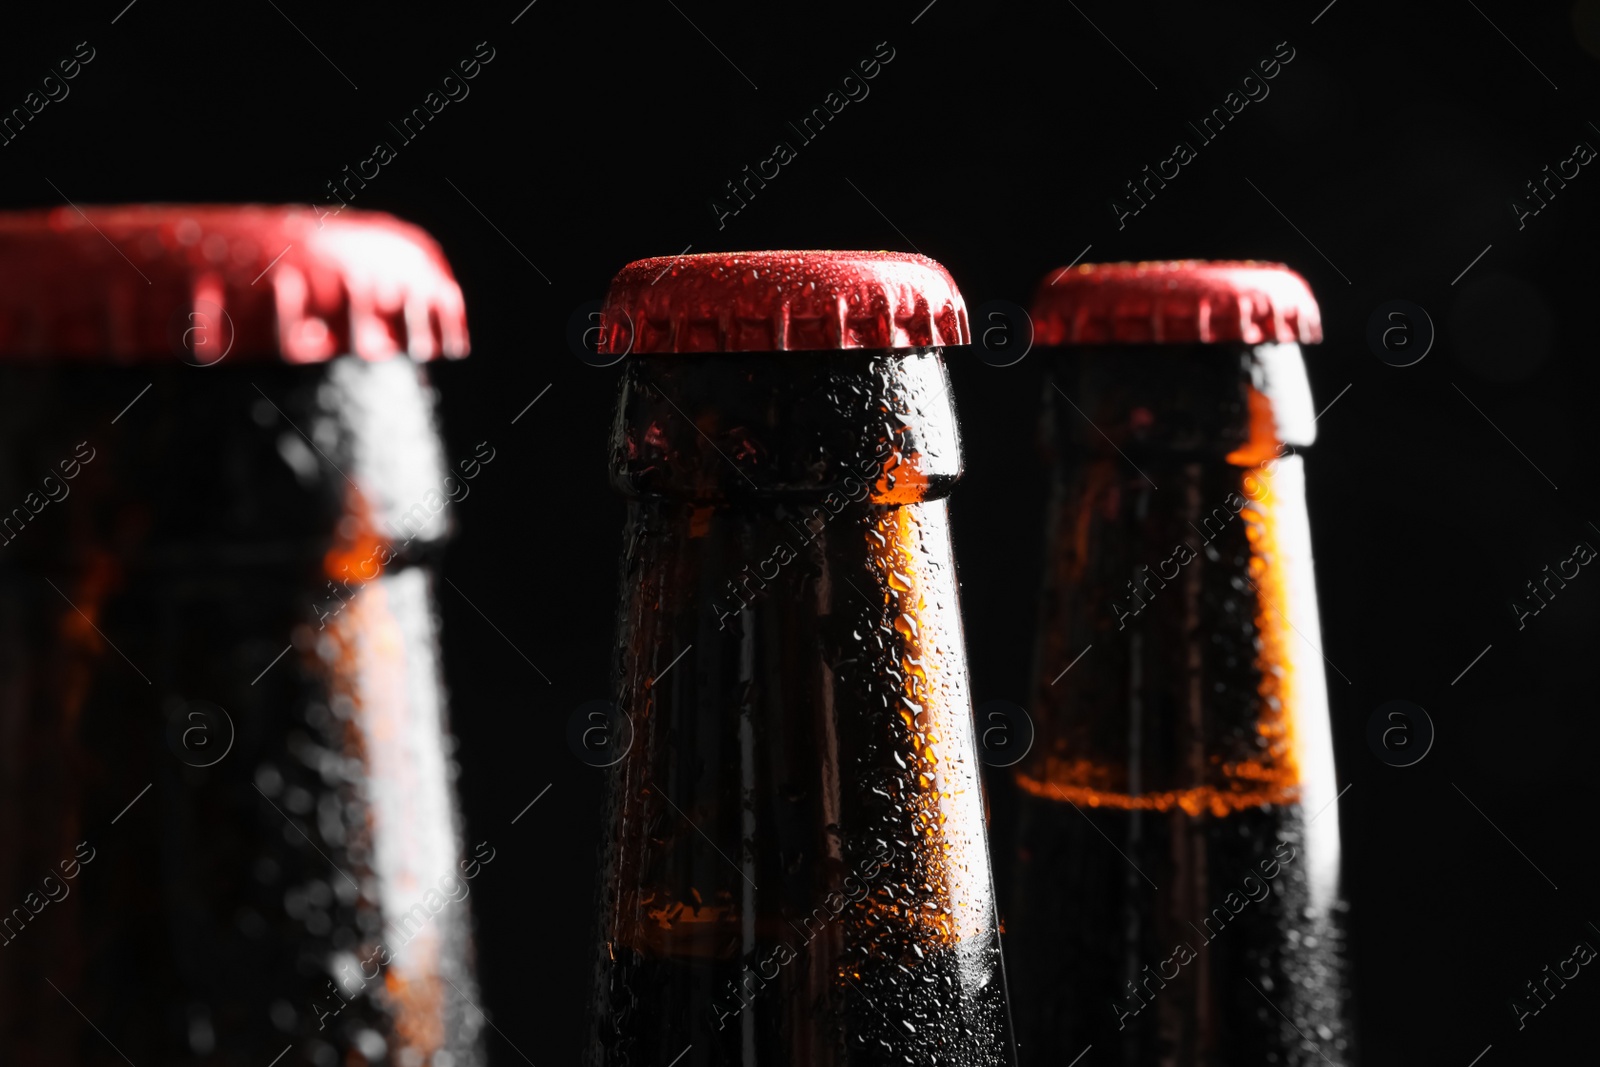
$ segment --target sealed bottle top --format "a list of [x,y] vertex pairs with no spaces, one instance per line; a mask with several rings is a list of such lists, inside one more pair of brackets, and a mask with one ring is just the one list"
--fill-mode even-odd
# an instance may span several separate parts
[[[602,311],[602,353],[683,354],[683,360],[633,360],[626,371],[613,439],[612,483],[625,494],[705,501],[843,494],[876,503],[906,503],[942,496],[961,474],[956,422],[937,348],[970,341],[965,304],[947,270],[924,255],[877,251],[766,251],[662,257],[632,262],[614,278]],[[745,353],[772,353],[752,361]]]
[[1134,453],[1143,451],[1220,453],[1241,466],[1259,462],[1283,444],[1310,444],[1315,436],[1314,409],[1299,344],[1321,341],[1320,311],[1306,281],[1294,271],[1275,263],[1187,260],[1085,265],[1049,272],[1038,285],[1031,310],[1038,344],[1074,355],[1064,394],[1082,414],[1059,425],[1075,446],[1097,451],[1113,446]]
[[602,313],[601,353],[808,351],[935,347],[969,343],[966,307],[951,276],[938,262],[919,254],[882,251],[782,250],[774,251],[714,253],[649,258],[630,263],[613,279]]
[[47,359],[119,364],[180,358],[202,365],[226,359],[316,364],[347,353],[377,361],[404,354],[417,361],[464,357],[469,350],[463,296],[438,245],[423,230],[383,213],[351,211],[333,217],[299,205],[121,205],[0,213],[0,359]]
[[[463,297],[441,249],[423,230],[385,214],[350,211],[329,218],[304,205],[155,205],[63,207],[0,214],[0,371],[4,376],[6,439],[0,454],[0,484],[17,501],[38,485],[35,472],[115,439],[81,481],[45,491],[74,500],[50,516],[81,510],[80,524],[125,547],[129,530],[140,530],[144,556],[173,563],[267,558],[319,549],[336,527],[359,562],[380,548],[418,555],[445,541],[459,481],[443,457],[423,361],[465,357],[469,346]],[[10,554],[50,556],[59,539],[34,537]]]
[[1315,343],[1322,339],[1320,312],[1306,280],[1282,264],[1251,261],[1215,261],[1183,260],[1082,265],[1053,271],[1040,282],[1031,309],[1038,345],[1134,344]]

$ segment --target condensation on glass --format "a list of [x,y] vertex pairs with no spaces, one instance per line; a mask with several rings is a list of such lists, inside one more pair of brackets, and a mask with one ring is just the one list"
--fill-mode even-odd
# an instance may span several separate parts
[[424,359],[466,354],[459,292],[432,240],[392,218],[355,213],[320,227],[311,211],[270,208],[89,208],[98,232],[65,213],[0,218],[0,262],[10,293],[0,297],[0,905],[0,1043],[14,1062],[266,1064],[287,1050],[294,1063],[468,1067],[483,1063],[467,895],[494,855],[492,843],[464,850],[433,599],[433,563],[449,532],[451,487],[468,475],[442,451]]

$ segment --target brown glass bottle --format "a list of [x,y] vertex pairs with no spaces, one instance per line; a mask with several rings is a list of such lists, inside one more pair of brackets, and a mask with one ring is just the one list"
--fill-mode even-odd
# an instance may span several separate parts
[[1009,1036],[945,502],[961,463],[939,346],[965,339],[965,308],[943,268],[921,257],[885,253],[755,253],[635,262],[614,281],[605,315],[617,351],[632,337],[613,438],[612,481],[628,498],[617,665],[620,708],[632,721],[634,740],[611,785],[591,1063],[609,1065],[842,1065],[937,1062],[981,1065],[1010,1063]]
[[9,1063],[266,1065],[481,1064],[467,887],[494,846],[463,859],[430,574],[466,474],[444,458],[422,359],[466,353],[459,291],[433,241],[397,220],[360,212],[320,225],[308,209],[158,206],[0,216],[0,718],[0,1058]]
[[1079,267],[1044,280],[1032,311],[1054,373],[1046,435],[1055,462],[1032,711],[1037,731],[1034,749],[1017,768],[1017,853],[1005,911],[1022,1063],[1066,1063],[1092,1045],[1097,1063],[1189,1066],[1353,1063],[1342,961],[1338,812],[1300,450],[1314,435],[1311,397],[1297,342],[1320,340],[1317,308],[1299,276],[1267,264],[1155,263]]

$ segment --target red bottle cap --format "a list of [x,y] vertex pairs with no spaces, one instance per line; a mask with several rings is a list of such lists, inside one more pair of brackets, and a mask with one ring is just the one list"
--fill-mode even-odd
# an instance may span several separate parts
[[602,312],[601,354],[731,352],[935,347],[968,343],[966,306],[950,274],[937,262],[919,254],[882,251],[766,251],[697,254],[645,259],[628,264],[613,278]]
[[[417,360],[463,357],[469,351],[462,294],[439,247],[424,231],[383,213],[348,211],[322,217],[308,206],[130,205],[0,213],[0,358],[51,357],[122,363],[170,357],[210,363],[220,356],[313,364],[346,353],[377,361],[403,354]],[[208,331],[210,348],[194,348],[195,330]]]
[[1282,265],[1269,262],[1176,261],[1079,265],[1050,272],[1039,284],[1032,306],[1036,343],[1043,345],[1201,343],[1319,342],[1322,338],[1319,308],[1304,278]]

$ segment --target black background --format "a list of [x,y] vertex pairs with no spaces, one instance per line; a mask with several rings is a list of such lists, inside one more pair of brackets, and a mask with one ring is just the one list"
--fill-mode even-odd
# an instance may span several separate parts
[[[802,247],[918,249],[948,266],[973,308],[994,297],[1025,303],[1040,275],[1073,259],[1252,258],[1286,261],[1308,277],[1322,304],[1328,341],[1308,354],[1321,436],[1307,463],[1338,760],[1361,1040],[1367,1064],[1463,1064],[1554,1062],[1590,1048],[1600,980],[1586,970],[1519,1032],[1508,1002],[1581,939],[1600,946],[1600,893],[1591,810],[1597,679],[1594,623],[1600,579],[1588,568],[1520,632],[1509,605],[1526,581],[1600,535],[1594,455],[1597,167],[1589,165],[1519,230],[1512,199],[1581,140],[1599,147],[1600,3],[1517,5],[1501,0],[1130,5],[1087,0],[1037,9],[953,0],[715,8],[699,0],[615,4],[339,5],[96,0],[0,37],[0,109],[9,110],[84,39],[97,56],[0,156],[0,196],[8,207],[136,201],[325,201],[325,183],[358,162],[482,40],[496,58],[352,203],[417,221],[441,241],[467,294],[474,356],[437,370],[451,459],[488,439],[500,454],[459,509],[460,534],[445,572],[474,603],[440,585],[468,832],[503,857],[473,889],[495,1062],[572,1063],[588,989],[601,774],[575,759],[564,738],[570,710],[608,691],[621,508],[606,486],[604,449],[619,370],[584,366],[564,340],[569,316],[630,259],[683,251]],[[1028,691],[1042,477],[1032,445],[1045,360],[996,369],[957,349],[949,355],[968,465],[953,505],[975,697],[1021,700]],[[1421,703],[1438,729],[1429,757],[1405,770],[1381,764],[1365,740],[1369,714],[1393,697]],[[1372,310],[1397,297],[1425,307],[1439,333],[1429,356],[1411,368],[1388,367],[1364,343]],[[869,89],[805,146],[787,128],[885,40],[895,52]],[[1286,40],[1295,56],[1211,145],[1187,130]],[[1120,230],[1109,200],[1182,138],[1199,156]],[[720,230],[708,201],[783,139],[799,156]]]

